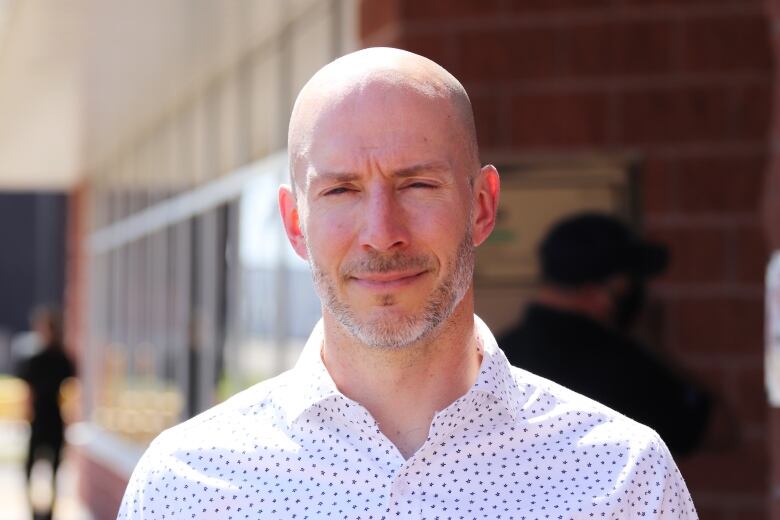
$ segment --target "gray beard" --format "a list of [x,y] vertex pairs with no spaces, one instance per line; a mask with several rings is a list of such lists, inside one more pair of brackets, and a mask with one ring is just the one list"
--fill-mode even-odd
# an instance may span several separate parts
[[[401,349],[424,339],[441,324],[450,317],[467,292],[472,282],[475,256],[471,233],[467,223],[467,230],[453,260],[446,265],[447,275],[432,292],[421,312],[400,317],[361,321],[349,304],[338,297],[334,280],[317,265],[307,241],[306,245],[316,291],[324,306],[351,335],[366,346],[385,349]],[[408,256],[398,253],[388,256],[372,253],[365,258],[342,266],[342,272],[372,272],[377,273],[418,269],[428,269],[436,265],[429,256]],[[381,304],[393,305],[393,298],[389,294]]]

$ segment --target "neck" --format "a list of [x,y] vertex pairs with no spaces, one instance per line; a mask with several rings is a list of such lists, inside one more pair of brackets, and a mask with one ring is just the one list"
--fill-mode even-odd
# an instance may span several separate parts
[[425,339],[402,348],[385,349],[363,345],[347,334],[331,315],[324,313],[324,331],[323,360],[338,389],[346,396],[364,406],[378,423],[380,431],[396,446],[404,458],[410,457],[426,441],[433,415],[466,393],[476,381],[481,361],[475,333],[472,295],[470,290],[450,317]]

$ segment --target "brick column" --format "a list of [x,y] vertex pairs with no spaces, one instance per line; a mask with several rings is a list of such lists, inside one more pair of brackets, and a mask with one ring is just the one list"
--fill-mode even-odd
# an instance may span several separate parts
[[[87,325],[88,321],[88,276],[87,269],[88,257],[86,248],[89,230],[89,189],[87,181],[83,181],[71,190],[68,200],[66,231],[66,252],[64,309],[66,344],[76,360],[79,373],[83,376],[86,361],[83,354],[86,352],[85,343],[88,339]],[[89,460],[81,449],[72,449],[71,454],[77,462],[79,483],[78,487],[81,500],[89,507],[96,520],[106,520],[115,518],[118,507],[115,496],[124,489],[125,482],[114,483],[113,495],[105,492],[105,488],[116,480],[107,480],[100,467]],[[83,403],[79,411],[84,409]]]
[[[765,235],[771,252],[780,249],[780,94],[780,89],[775,86],[773,108],[773,122],[771,138],[771,157],[769,166],[766,173],[763,202],[763,219]],[[770,424],[769,447],[771,458],[771,490],[770,494],[771,508],[771,519],[780,520],[780,408],[770,408]],[[780,1],[770,0],[768,4],[772,27],[772,45],[776,64],[780,58]],[[776,79],[778,73],[776,69],[775,74]]]
[[66,246],[65,287],[64,304],[66,343],[76,359],[80,358],[87,336],[86,325],[87,277],[86,272],[87,256],[85,248],[89,225],[88,218],[88,190],[86,182],[82,182],[71,191],[68,198],[68,204],[66,230]]

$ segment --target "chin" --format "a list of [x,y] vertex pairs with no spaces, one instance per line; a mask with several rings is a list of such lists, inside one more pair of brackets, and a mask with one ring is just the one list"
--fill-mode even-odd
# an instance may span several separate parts
[[364,319],[357,319],[346,323],[340,320],[353,336],[357,337],[361,342],[370,347],[392,350],[405,348],[418,342],[426,337],[435,329],[437,324],[420,315],[412,315],[398,311],[382,312],[381,310],[373,315]]

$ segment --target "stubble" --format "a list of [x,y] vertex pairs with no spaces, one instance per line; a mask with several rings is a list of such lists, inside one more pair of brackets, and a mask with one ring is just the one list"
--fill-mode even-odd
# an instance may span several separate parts
[[[446,273],[428,297],[421,311],[400,314],[379,312],[377,317],[370,319],[361,319],[351,305],[338,294],[336,281],[317,264],[307,241],[307,247],[315,288],[323,304],[350,335],[369,347],[387,349],[402,349],[425,339],[450,317],[469,289],[473,276],[475,252],[468,224],[462,240],[444,268]],[[342,266],[338,275],[342,282],[347,280],[351,273],[384,273],[394,271],[435,270],[437,263],[430,255],[409,255],[402,252],[386,255],[370,252],[363,257],[347,263]],[[381,307],[389,307],[395,304],[395,297],[389,294],[380,296],[376,304]]]

